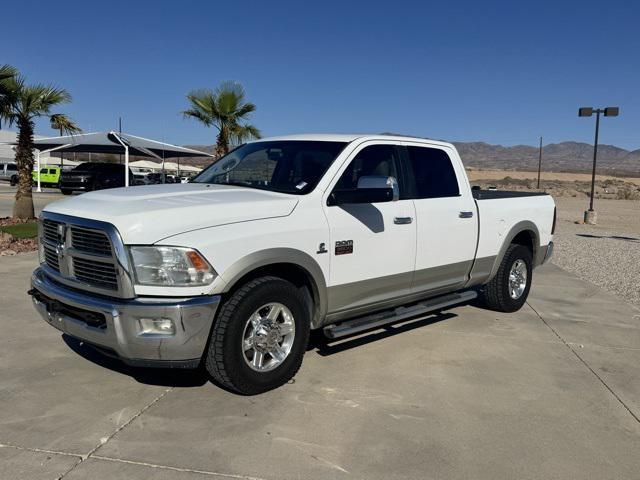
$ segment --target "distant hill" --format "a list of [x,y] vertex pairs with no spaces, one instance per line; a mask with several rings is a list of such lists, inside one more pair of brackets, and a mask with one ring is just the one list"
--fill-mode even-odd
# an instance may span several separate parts
[[[538,147],[519,145],[508,147],[480,142],[453,142],[461,156],[465,166],[477,169],[486,169],[532,171],[537,170],[538,160]],[[563,172],[590,172],[592,167],[593,148],[591,144],[569,141],[553,144],[549,144],[543,147],[542,169],[546,171]],[[634,176],[640,176],[640,149],[631,151],[611,145],[600,144],[598,148],[598,173],[611,175]],[[206,157],[190,159],[181,159],[184,163],[200,166],[208,165],[212,160]],[[214,145],[186,145],[186,147],[210,153],[214,150]]]
[[[524,171],[537,170],[539,149],[531,146],[520,145],[509,147],[488,144],[483,142],[454,142],[466,166],[481,169],[519,170]],[[560,143],[543,146],[542,167],[544,171],[567,172],[591,172],[593,155],[593,145],[584,143],[568,141]],[[633,175],[640,175],[640,150],[629,151],[612,145],[599,145],[597,171],[602,174]]]

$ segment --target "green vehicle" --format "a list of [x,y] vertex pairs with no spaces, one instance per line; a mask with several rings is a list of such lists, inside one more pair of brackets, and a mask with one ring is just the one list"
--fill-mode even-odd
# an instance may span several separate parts
[[[40,169],[40,180],[41,186],[54,187],[58,187],[61,171],[61,167],[46,167]],[[38,174],[37,170],[32,172],[32,177],[34,185],[37,185],[38,179]]]

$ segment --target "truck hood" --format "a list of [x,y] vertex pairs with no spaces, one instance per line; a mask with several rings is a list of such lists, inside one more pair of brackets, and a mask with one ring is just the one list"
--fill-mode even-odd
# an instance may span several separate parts
[[51,203],[43,211],[97,220],[112,223],[119,231],[125,244],[151,244],[171,236],[193,230],[240,222],[286,216],[292,212],[298,201],[295,196],[243,187],[190,183],[141,186],[105,190],[87,193]]

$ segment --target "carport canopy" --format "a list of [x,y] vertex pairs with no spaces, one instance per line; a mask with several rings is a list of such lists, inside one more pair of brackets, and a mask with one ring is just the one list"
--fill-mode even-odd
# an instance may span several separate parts
[[[187,157],[213,157],[213,155],[196,150],[132,135],[127,133],[108,131],[36,139],[33,144],[38,151],[37,155],[38,171],[40,168],[39,153],[52,152],[100,153],[111,154],[125,154],[125,186],[129,186],[129,156],[133,155],[154,158],[163,161],[168,158]],[[40,190],[40,178],[38,174],[38,190]]]

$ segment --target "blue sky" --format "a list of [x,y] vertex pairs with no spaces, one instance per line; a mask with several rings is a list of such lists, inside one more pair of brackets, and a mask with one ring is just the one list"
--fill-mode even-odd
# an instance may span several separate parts
[[[179,112],[187,106],[184,94],[195,88],[212,87],[227,79],[240,81],[258,108],[252,120],[266,135],[308,132],[399,132],[450,140],[477,140],[505,144],[536,144],[540,134],[547,143],[569,140],[593,142],[593,119],[577,118],[577,107],[619,105],[622,115],[602,122],[601,142],[633,149],[640,148],[640,36],[637,30],[640,7],[633,2],[603,1],[507,2],[415,2],[285,1],[201,2],[88,1],[38,2],[25,0],[2,7],[6,16],[16,20],[3,22],[1,63],[15,64],[32,82],[52,82],[68,89],[75,101],[60,109],[75,118],[85,131],[116,128],[119,115],[127,132],[180,144],[214,143],[215,132],[183,118]],[[55,134],[42,121],[36,133]]]

